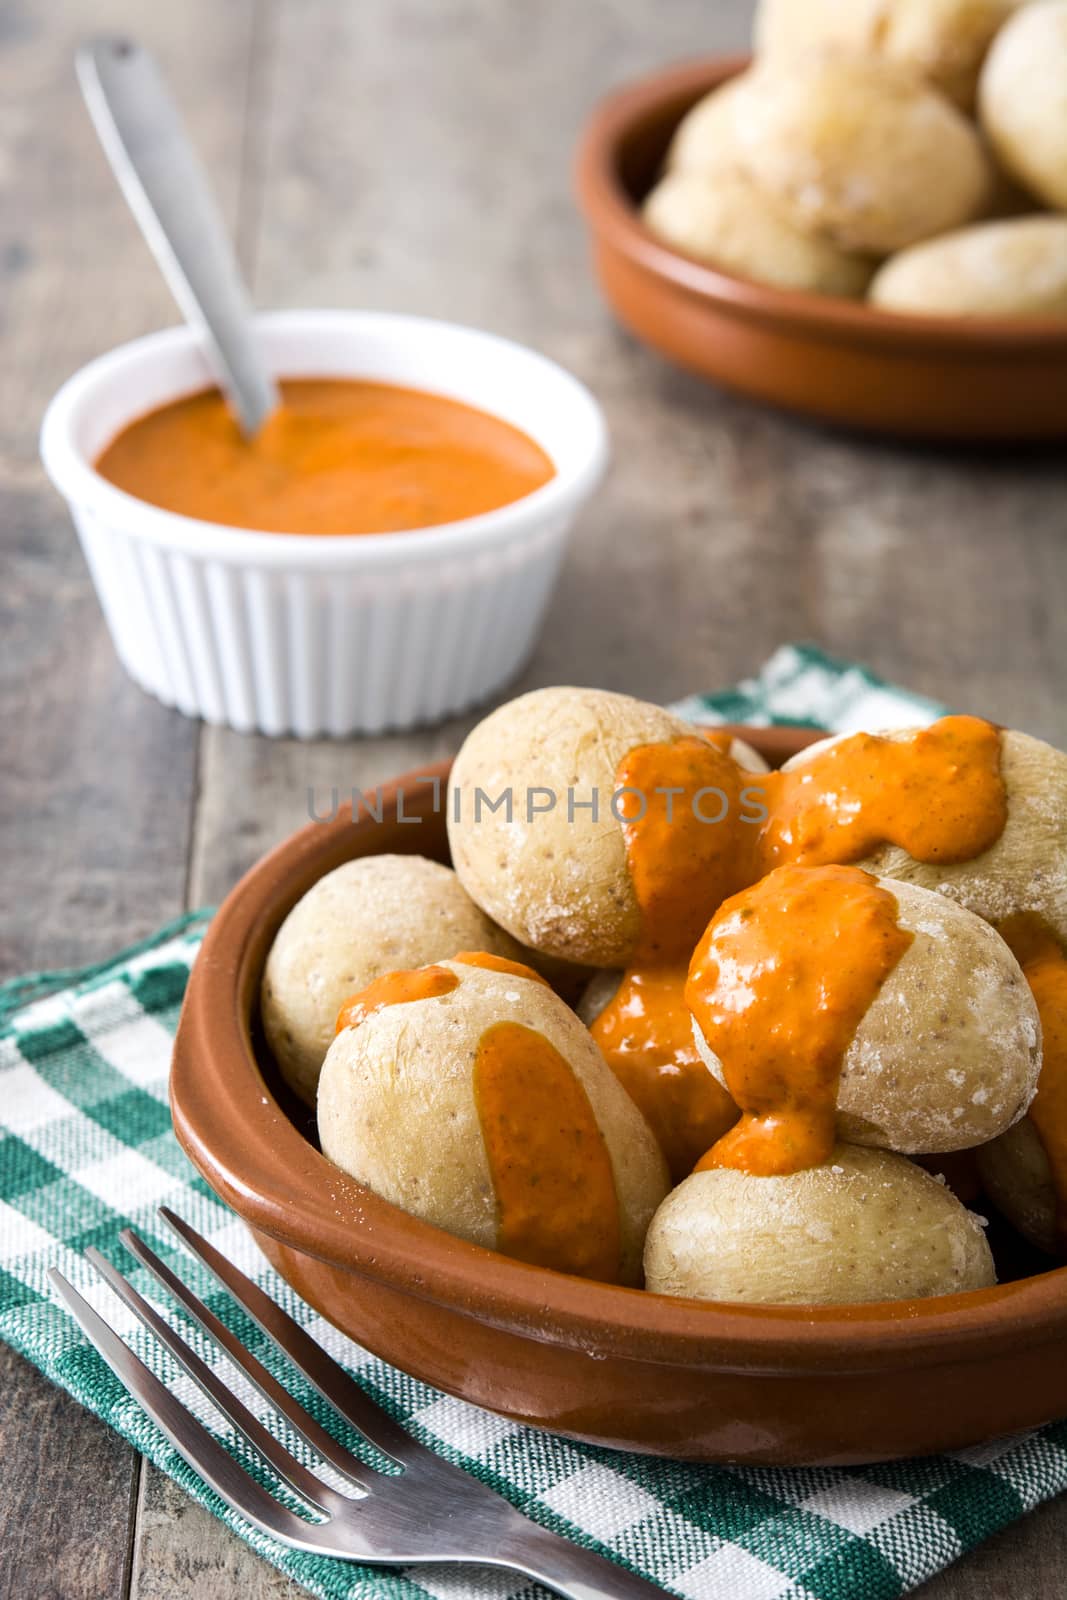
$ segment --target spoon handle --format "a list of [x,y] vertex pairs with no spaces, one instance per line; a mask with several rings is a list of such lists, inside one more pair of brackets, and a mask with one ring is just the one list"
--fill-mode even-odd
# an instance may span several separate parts
[[107,37],[80,47],[76,60],[79,82],[94,124],[117,181],[187,322],[205,334],[205,351],[217,381],[246,435],[252,436],[279,402],[278,391],[264,364],[253,329],[249,299],[208,182],[152,56],[134,41]]

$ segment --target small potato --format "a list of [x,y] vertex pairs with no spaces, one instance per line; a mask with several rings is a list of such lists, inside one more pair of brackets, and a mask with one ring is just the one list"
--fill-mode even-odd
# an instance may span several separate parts
[[973,110],[982,63],[998,31],[1020,4],[1022,0],[890,0],[881,30],[880,48],[886,55],[915,69],[922,77],[942,91],[964,111]]
[[753,26],[753,40],[757,54],[763,56],[775,55],[790,59],[813,54],[839,51],[870,52],[876,49],[887,0],[759,0]]
[[830,240],[844,251],[887,254],[967,222],[981,212],[991,188],[990,165],[975,130],[946,99],[901,65],[872,55],[826,55],[785,61],[773,56],[754,68],[737,92],[734,115],[742,166],[799,230]]
[[1044,1146],[1031,1118],[1026,1116],[998,1138],[976,1151],[979,1172],[988,1198],[1029,1243],[1050,1254],[1058,1254],[1057,1217],[1057,1199],[1050,1165]]
[[1067,0],[1038,0],[1021,8],[997,35],[984,66],[978,92],[979,112],[982,126],[996,154],[1006,170],[1041,201],[1054,208],[1067,209]]
[[[897,899],[897,923],[914,937],[870,1004],[844,1056],[837,1097],[837,1132],[846,1141],[908,1153],[956,1151],[998,1136],[1026,1112],[1035,1091],[1041,1063],[1041,1031],[1036,1005],[1020,968],[1004,941],[986,922],[932,892],[901,881],[881,882]],[[693,1026],[697,1046],[715,1076],[728,1088],[722,1066],[697,1025]]]
[[[639,911],[628,871],[624,835],[610,807],[619,763],[633,748],[693,734],[690,726],[660,708],[623,695],[592,689],[562,687],[537,690],[501,706],[476,726],[463,745],[453,766],[448,811],[449,840],[457,874],[471,898],[520,942],[546,954],[592,966],[623,966],[632,952],[639,932]],[[511,796],[511,818],[504,805],[489,806]],[[596,795],[597,817],[587,808]]]
[[[1041,916],[1062,943],[1067,944],[1067,755],[1042,741],[1016,731],[1004,730],[1001,736],[1001,771],[1007,798],[1007,823],[994,846],[971,860],[955,864],[919,863],[897,846],[887,845],[857,864],[878,876],[933,889],[993,924],[1027,910]],[[823,740],[786,762],[787,771],[802,765],[834,741]],[[899,729],[883,734],[885,738],[905,740],[914,736],[916,729]]]
[[756,20],[756,34],[761,50],[797,55],[820,49],[846,49],[877,52],[909,67],[966,111],[973,107],[981,64],[994,36],[1022,0],[762,0]]
[[692,107],[677,127],[667,154],[666,169],[671,172],[689,172],[710,176],[737,169],[737,150],[733,124],[733,109],[738,89],[747,75],[741,74],[705,96]]
[[522,954],[513,941],[473,903],[450,868],[418,856],[376,855],[348,862],[322,878],[304,895],[282,924],[268,955],[261,988],[261,1017],[269,1046],[285,1081],[307,1105],[314,1106],[320,1069],[334,1034],[337,1016],[343,1002],[386,971],[422,965],[467,950],[484,950],[514,959]]
[[785,1177],[754,1177],[728,1167],[695,1172],[668,1196],[651,1221],[645,1248],[646,1287],[653,1292],[695,1299],[791,1305],[837,1304],[917,1298],[983,1288],[996,1282],[992,1257],[979,1220],[959,1203],[946,1187],[900,1155],[840,1143],[826,1164]]
[[737,170],[706,175],[692,171],[667,172],[647,198],[642,212],[648,226],[662,241],[727,273],[777,287],[845,297],[862,295],[874,269],[866,258],[847,253],[828,240],[799,230],[744,172]]
[[[386,1003],[337,1035],[325,1059],[319,1086],[317,1127],[326,1157],[387,1200],[422,1219],[465,1239],[546,1266],[633,1283],[639,1281],[643,1240],[651,1216],[669,1188],[664,1160],[645,1120],[606,1065],[586,1029],[542,980],[446,960],[428,969],[454,975],[455,986],[433,997]],[[503,1121],[488,1123],[505,1137],[495,1165],[478,1098],[478,1059],[487,1039],[500,1025],[511,1025],[553,1052],[549,1066],[563,1080],[553,1084],[540,1069],[524,1079],[520,1062],[505,1062]],[[615,1233],[615,1261],[610,1273],[596,1270],[598,1233]],[[516,1197],[513,1188],[533,1156],[539,1162]],[[599,1204],[594,1176],[607,1181],[607,1199]],[[577,1095],[584,1123],[566,1109]]]
[[978,224],[911,247],[889,260],[876,275],[870,287],[870,301],[884,309],[911,313],[962,316],[1045,316],[1067,318],[1067,217],[1034,216]]

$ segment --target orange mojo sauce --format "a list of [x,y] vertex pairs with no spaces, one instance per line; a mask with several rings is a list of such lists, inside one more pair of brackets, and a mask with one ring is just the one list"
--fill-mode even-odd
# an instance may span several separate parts
[[609,1152],[583,1086],[562,1054],[541,1033],[515,1022],[500,1022],[487,1030],[479,1043],[474,1071],[474,1091],[498,1209],[498,1246],[504,1253],[526,1262],[603,1281],[617,1281],[620,1269],[620,1230],[617,1195]]
[[[710,1131],[713,1142],[738,1115],[695,1052],[682,1000],[690,956],[708,921],[727,898],[754,884],[782,864],[841,865],[860,860],[884,842],[899,845],[920,862],[957,862],[978,856],[998,839],[1006,821],[1006,800],[1000,772],[1000,735],[992,724],[977,718],[954,715],[902,741],[862,733],[837,743],[790,771],[759,775],[743,772],[716,742],[697,736],[637,748],[626,755],[616,774],[617,787],[638,791],[622,801],[628,866],[642,920],[638,946],[618,993],[592,1027],[609,1063],[651,1122],[677,1180],[700,1157],[698,1129]],[[766,1053],[768,1082],[780,1079],[782,1064],[764,1033],[770,1012],[757,1006],[744,1012],[756,1053]],[[781,919],[774,930],[783,955],[796,951],[811,930]],[[734,1156],[767,1162],[739,1132]],[[822,891],[825,913],[832,918],[833,889]],[[750,1062],[744,1077],[750,1088],[757,1068]],[[805,1164],[797,1141],[791,1160]],[[879,958],[867,951],[874,972]]]
[[440,997],[456,988],[459,981],[454,973],[441,966],[431,965],[420,969],[395,971],[379,977],[359,993],[347,999],[339,1010],[335,1032],[351,1027],[357,1027],[371,1016],[392,1005]]
[[1021,913],[1000,923],[997,928],[1017,957],[1035,999],[1042,1027],[1042,1066],[1036,1094],[1028,1113],[1041,1141],[1049,1163],[1056,1204],[1056,1235],[1059,1252],[1067,1257],[1067,955],[1049,928],[1033,913]]
[[[699,736],[635,748],[625,757],[616,774],[617,788],[631,790],[620,803],[630,874],[641,917],[638,946],[617,992],[590,1028],[606,1060],[650,1124],[676,1183],[687,1176],[700,1156],[737,1119],[737,1108],[698,1056],[683,995],[689,957],[711,913],[732,884],[734,850],[730,827],[701,822],[686,801],[704,786],[729,786],[739,795],[743,775],[730,758]],[[714,815],[719,803],[710,795],[706,815]]]
[[95,469],[117,487],[146,502],[195,519],[263,531],[315,535],[371,534],[424,528],[478,515],[511,503],[547,483],[556,473],[550,458],[528,435],[501,419],[447,397],[388,384],[344,379],[289,379],[281,382],[282,404],[252,441],[242,435],[218,390],[208,390],[164,406],[132,422],[101,453]]
[[692,1013],[721,1064],[730,1092],[742,1111],[741,1121],[699,1161],[698,1170],[728,1165],[760,1176],[790,1173],[819,1164],[830,1156],[835,1140],[837,1090],[843,1059],[856,1029],[884,981],[913,939],[897,925],[897,901],[873,876],[853,866],[800,867],[787,864],[724,903],[713,918],[693,957],[686,994]]

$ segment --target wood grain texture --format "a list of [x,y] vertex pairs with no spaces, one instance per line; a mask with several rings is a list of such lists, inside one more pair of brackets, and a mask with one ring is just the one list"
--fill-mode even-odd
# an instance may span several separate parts
[[[593,98],[612,84],[672,58],[746,43],[751,0],[637,5],[633,0],[511,0],[241,0],[146,8],[130,0],[99,0],[93,28],[132,27],[157,51],[219,185],[260,305],[352,305],[398,309],[469,321],[534,344],[578,372],[605,405],[614,445],[614,467],[578,529],[544,634],[516,689],[554,682],[596,683],[660,700],[745,676],[783,639],[810,639],[933,695],[1067,744],[1059,602],[1067,580],[1066,469],[1053,456],[941,454],[860,441],[775,415],[674,372],[614,327],[593,286],[569,186],[572,142]],[[50,392],[82,359],[173,314],[97,153],[72,87],[69,56],[83,22],[75,0],[0,0],[0,176],[0,179],[0,508],[10,576],[0,590],[7,649],[0,672],[6,874],[0,955],[10,969],[100,956],[190,902],[217,901],[257,856],[308,817],[308,793],[365,786],[454,750],[473,718],[414,735],[337,744],[266,740],[194,727],[130,687],[113,661],[65,515],[35,466],[36,422]],[[19,1595],[27,1557],[67,1518],[71,1551],[85,1531],[84,1475],[97,1477],[100,1560],[54,1593],[109,1596],[122,1592],[130,1455],[116,1443],[92,1457],[92,1424],[68,1406],[24,1455],[19,1419],[40,1381],[9,1357],[0,1424],[15,1441],[13,1484],[0,1479],[0,1520],[28,1519],[15,1556],[0,1548],[0,1594]],[[140,1600],[288,1596],[293,1589],[151,1468],[142,1476],[128,1590]],[[926,1587],[924,1600],[1030,1600],[1059,1591],[1067,1548],[1067,1500],[1030,1516]],[[72,1449],[90,1451],[76,1486],[65,1468]]]
[[0,1596],[16,1600],[98,1600],[124,1593],[132,1550],[134,1497],[136,1490],[135,1455],[128,1445],[6,1347],[0,1345],[0,1455],[5,1467],[0,1478],[0,1526],[4,1531],[0,1552]]

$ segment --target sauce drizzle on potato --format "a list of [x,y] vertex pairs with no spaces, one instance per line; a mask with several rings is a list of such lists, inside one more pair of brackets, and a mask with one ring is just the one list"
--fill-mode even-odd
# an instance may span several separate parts
[[715,914],[693,957],[685,996],[707,1042],[720,1059],[730,1092],[742,1111],[742,1118],[697,1164],[698,1171],[727,1165],[758,1176],[790,1174],[825,1162],[834,1148],[838,1083],[846,1050],[872,1001],[914,937],[898,925],[896,898],[869,874],[853,866],[800,867],[787,864],[727,902]]
[[[637,747],[621,763],[616,777],[630,874],[641,915],[640,942],[617,992],[590,1029],[607,1061],[649,1123],[660,1144],[675,1183],[687,1176],[697,1159],[737,1118],[738,1110],[698,1056],[684,999],[686,968],[692,950],[714,908],[734,886],[737,864],[731,827],[700,820],[721,809],[720,793],[736,815],[746,775],[720,746],[697,736]],[[708,800],[706,808],[692,803],[699,795]]]
[[499,1214],[497,1248],[508,1256],[540,1266],[606,1282],[619,1281],[621,1260],[621,1240],[618,1199],[610,1153],[585,1090],[567,1060],[543,1034],[522,1024],[505,1021],[488,1028],[479,1042],[472,1083]]
[[338,1014],[335,1032],[351,1027],[357,1027],[370,1016],[392,1005],[440,997],[457,987],[458,980],[454,973],[439,965],[429,965],[419,969],[387,973],[375,980],[363,990],[345,1001]]
[[[862,733],[835,743],[788,771],[748,774],[732,760],[716,732],[637,747],[618,766],[616,781],[630,876],[641,917],[639,941],[617,992],[591,1027],[607,1061],[651,1124],[677,1182],[737,1117],[736,1109],[701,1061],[692,1040],[683,997],[688,960],[708,921],[724,901],[787,863],[822,866],[857,862],[885,843],[898,844],[919,862],[969,861],[991,847],[1002,834],[1007,815],[997,727],[971,716],[948,716],[904,741]],[[802,935],[784,924],[778,929],[785,957]]]

